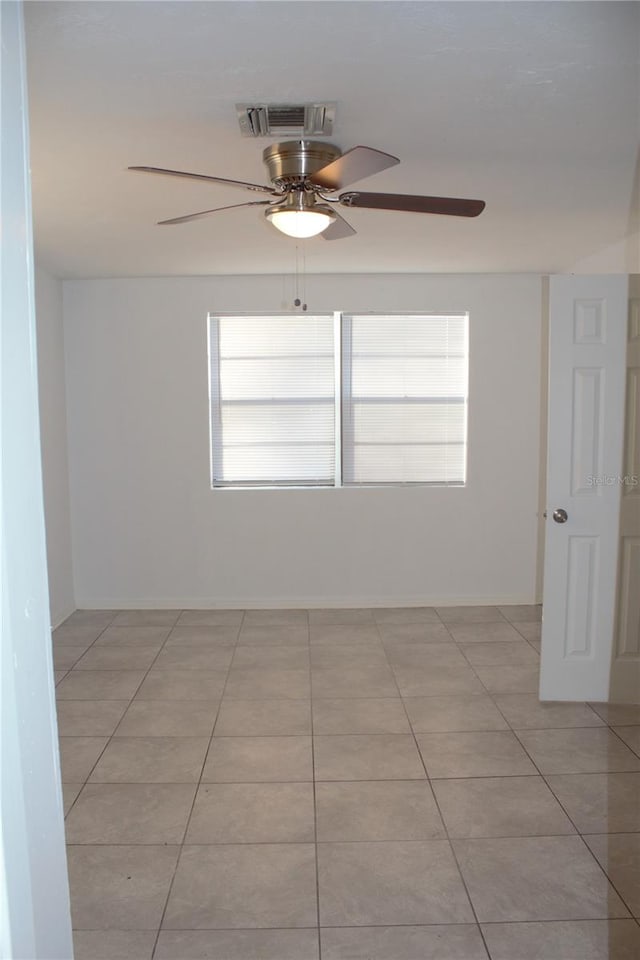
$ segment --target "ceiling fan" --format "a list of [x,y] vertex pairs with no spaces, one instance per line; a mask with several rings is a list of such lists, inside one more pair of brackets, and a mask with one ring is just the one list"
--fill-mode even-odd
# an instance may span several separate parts
[[223,210],[253,206],[266,206],[265,217],[281,232],[296,238],[306,238],[322,234],[324,239],[333,240],[352,235],[356,232],[332,205],[349,207],[470,217],[477,217],[485,207],[484,201],[477,200],[354,191],[343,192],[335,197],[328,196],[355,182],[398,164],[399,158],[366,146],[357,146],[343,153],[334,145],[314,140],[295,140],[271,145],[262,152],[272,186],[262,185],[218,177],[146,166],[130,166],[130,170],[212,182],[269,195],[270,199],[235,204],[161,221],[161,226],[183,223]]

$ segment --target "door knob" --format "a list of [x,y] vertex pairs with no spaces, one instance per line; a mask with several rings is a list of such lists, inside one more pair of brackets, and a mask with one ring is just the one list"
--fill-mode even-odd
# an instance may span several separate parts
[[562,508],[558,508],[553,511],[553,520],[557,523],[564,523],[568,520],[568,515],[566,511]]

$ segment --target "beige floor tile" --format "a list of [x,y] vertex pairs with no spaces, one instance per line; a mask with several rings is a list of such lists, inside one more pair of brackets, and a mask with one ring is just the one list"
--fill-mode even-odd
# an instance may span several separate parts
[[227,675],[227,670],[204,670],[160,669],[154,666],[146,676],[136,696],[135,700],[154,700],[158,701],[169,700],[200,700],[217,701],[222,695]]
[[613,727],[614,731],[635,754],[640,757],[640,726],[622,726],[618,727]]
[[640,916],[640,834],[630,834],[601,835],[585,837],[587,844],[635,918]]
[[403,697],[421,697],[464,694],[485,693],[482,683],[477,678],[472,668],[466,665],[460,666],[436,665],[428,668],[417,669],[410,667],[395,667],[394,673],[398,686]]
[[151,960],[156,937],[155,931],[114,930],[76,930],[74,934],[74,960]]
[[340,625],[363,624],[374,624],[374,611],[369,608],[326,608],[324,609],[312,609],[308,611],[309,617],[309,622],[311,626],[320,625]]
[[574,827],[540,776],[475,779],[441,780],[434,782],[433,788],[450,837],[455,838],[550,836],[576,833]]
[[214,732],[215,736],[243,737],[272,736],[298,736],[311,734],[311,715],[310,700],[225,700],[220,709]]
[[145,675],[144,670],[130,671],[88,671],[84,670],[69,673],[63,679],[57,688],[57,697],[61,699],[84,700],[130,700],[135,694]]
[[587,919],[602,919],[628,916],[628,912],[579,836],[556,837],[456,840],[453,845],[470,896],[479,921],[483,923],[513,921]]
[[152,610],[128,610],[122,611],[116,615],[112,622],[112,626],[173,626],[176,622],[181,612],[178,610],[162,610],[154,609]]
[[613,704],[594,702],[590,705],[594,710],[606,723],[617,726],[628,725],[636,725],[640,724],[640,705],[626,704]]
[[513,605],[499,606],[498,609],[503,616],[511,623],[528,622],[540,622],[542,618],[542,604],[534,605]]
[[74,783],[62,782],[63,803],[63,807],[65,818],[73,805],[84,785],[84,783]]
[[307,610],[297,609],[254,609],[245,611],[243,623],[243,627],[258,625],[273,626],[308,625],[308,615]]
[[472,732],[417,734],[417,740],[430,778],[452,778],[517,776],[536,774],[536,770],[515,736],[509,731],[476,731]]
[[234,647],[237,641],[239,632],[239,626],[210,625],[212,626],[185,625],[178,623],[170,632],[167,641],[167,646],[186,645],[186,646],[199,645],[217,648]]
[[70,844],[178,844],[182,842],[196,789],[194,784],[175,784],[87,784],[67,818],[66,825],[67,839]]
[[309,650],[307,646],[279,646],[271,645],[266,647],[258,644],[252,645],[246,645],[236,648],[233,657],[233,669],[241,668],[292,669],[309,669],[310,665]]
[[517,631],[528,641],[539,643],[541,636],[541,623],[517,622],[513,624]]
[[435,608],[438,615],[443,622],[455,624],[462,623],[504,622],[504,618],[496,606],[459,606],[437,607]]
[[452,924],[448,925],[413,926],[322,928],[321,933],[323,960],[488,960],[479,929],[475,924]]
[[435,609],[430,607],[398,607],[396,608],[374,608],[373,613],[375,621],[380,625],[410,624],[421,623],[439,623],[440,619]]
[[265,624],[259,625],[243,624],[239,636],[238,645],[241,646],[246,644],[272,646],[308,646],[309,638],[309,631],[306,623],[293,624],[271,625]]
[[130,647],[112,644],[101,646],[96,645],[89,649],[78,661],[75,666],[75,671],[88,670],[92,671],[103,670],[113,671],[118,670],[148,670],[160,651],[162,644],[158,643],[150,644],[136,644]]
[[461,643],[460,648],[469,662],[472,666],[531,665],[538,666],[538,655],[526,641],[522,639],[511,642]]
[[181,855],[163,923],[165,929],[195,930],[199,929],[272,927],[279,928],[313,927],[317,922],[315,852],[313,844],[243,844],[245,845],[185,846]]
[[315,775],[317,780],[401,780],[424,779],[425,774],[421,759],[412,736],[406,735],[314,736],[314,753]]
[[169,635],[170,626],[110,626],[101,634],[95,646],[124,646],[132,647],[140,644],[144,646],[164,643]]
[[537,663],[529,666],[508,665],[502,666],[479,666],[475,667],[477,675],[488,692],[492,694],[515,693],[537,693],[539,686],[539,667]]
[[83,656],[88,648],[89,650],[92,644],[70,644],[59,642],[53,647],[53,661],[54,669],[63,670],[71,669]]
[[640,831],[640,773],[612,773],[607,774],[563,775],[548,776],[546,780],[580,832],[590,834]]
[[111,736],[129,704],[128,700],[87,701],[83,700],[59,700],[57,706],[58,729],[60,736]]
[[154,667],[159,670],[186,670],[227,671],[231,663],[233,654],[233,648],[195,643],[180,642],[173,645],[166,644],[155,660]]
[[428,841],[368,843],[321,843],[318,847],[318,864],[321,926],[365,926],[374,924],[459,923],[473,921],[473,915],[448,842],[443,840]]
[[508,725],[489,697],[482,694],[470,696],[437,696],[422,698],[404,698],[404,704],[414,732],[446,732],[495,731],[508,729]]
[[424,781],[372,781],[332,783],[316,783],[317,828],[319,841],[347,841],[418,840],[440,839],[445,837],[445,831],[429,784]]
[[122,737],[111,740],[92,773],[90,783],[189,783],[199,781],[209,742],[208,738],[166,737],[127,738]]
[[103,629],[111,623],[117,615],[119,611],[115,610],[87,609],[77,609],[63,623],[61,626],[86,627],[97,627]]
[[310,698],[310,690],[309,671],[305,668],[294,668],[232,667],[229,673],[224,694],[225,698],[234,699],[301,699],[306,700]]
[[532,922],[483,924],[482,929],[493,960],[563,960],[636,960],[640,953],[640,927],[632,920],[581,920],[539,923]]
[[314,670],[331,668],[362,667],[372,668],[377,667],[387,667],[388,663],[385,649],[381,643],[367,643],[349,642],[341,644],[333,643],[311,645],[309,649],[311,666]]
[[513,626],[503,620],[499,622],[461,623],[453,623],[447,624],[449,630],[456,642],[463,643],[512,642],[522,642],[522,637]]
[[313,783],[215,783],[199,786],[185,841],[187,844],[266,843],[294,843],[315,842]]
[[319,955],[317,930],[312,929],[264,930],[184,931],[161,931],[155,954],[155,960],[318,960]]
[[177,622],[177,626],[235,626],[240,627],[244,616],[244,610],[228,609],[213,609],[209,610],[186,610],[181,613]]
[[63,678],[67,675],[68,671],[66,670],[54,670],[54,682],[56,686],[61,682]]
[[100,635],[104,628],[88,626],[79,624],[73,625],[64,624],[52,631],[52,641],[54,649],[62,645],[66,645],[71,646],[75,645],[86,648],[94,642]]
[[370,666],[362,665],[347,667],[324,667],[312,668],[312,687],[314,699],[355,698],[378,698],[399,697],[398,687],[391,669],[385,665],[376,665]]
[[254,782],[292,782],[309,781],[313,780],[311,737],[300,736],[296,737],[213,737],[202,777],[203,782],[229,783]]
[[640,759],[610,731],[604,728],[582,728],[558,730],[531,730],[518,732],[519,738],[542,773],[547,774],[564,773],[616,772],[640,770]]
[[88,777],[106,746],[109,738],[101,737],[59,737],[61,772],[62,781],[83,783]]
[[495,696],[496,704],[513,728],[521,729],[562,728],[601,726],[603,722],[586,703],[539,702],[537,694],[504,694]]
[[351,700],[345,699],[316,699],[313,703],[313,730],[316,735],[347,734],[410,734],[411,730],[402,702],[399,698],[377,698],[371,699],[355,698]]
[[166,845],[150,846],[84,846],[70,845],[67,850],[73,925],[75,929],[100,930],[110,929],[125,930],[149,930],[155,932],[159,926],[179,853],[179,847]]
[[383,643],[388,646],[398,643],[452,643],[453,638],[447,628],[441,622],[434,622],[398,623],[391,622],[387,623],[379,623],[379,630]]
[[[63,640],[69,642],[93,642],[109,624],[110,620],[104,617],[93,619],[91,618],[75,619],[73,615],[52,631],[54,644],[59,640]],[[113,610],[113,617],[117,613]]]
[[342,624],[338,625],[324,624],[310,624],[310,644],[331,643],[380,643],[380,634],[374,622],[367,624]]
[[213,730],[218,708],[217,701],[165,701],[135,700],[129,707],[114,735],[120,737],[209,737]]
[[[467,667],[467,661],[456,644],[452,643],[434,643],[399,642],[387,645],[386,654],[389,663],[394,670],[406,668],[427,673],[435,667],[447,666],[458,667]],[[523,641],[523,646],[528,646]]]

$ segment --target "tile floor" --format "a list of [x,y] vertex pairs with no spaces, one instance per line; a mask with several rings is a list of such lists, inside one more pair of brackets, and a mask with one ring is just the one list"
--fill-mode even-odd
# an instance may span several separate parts
[[537,607],[469,607],[428,609],[76,612],[53,634],[76,960],[402,960],[637,960],[640,955],[640,708],[578,704],[539,704],[536,697],[540,623]]

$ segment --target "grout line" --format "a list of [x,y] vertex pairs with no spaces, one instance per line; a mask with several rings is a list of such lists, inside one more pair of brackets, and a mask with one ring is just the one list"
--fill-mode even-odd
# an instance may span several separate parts
[[[640,760],[640,745],[637,750],[636,750],[628,744],[613,726],[607,723],[608,728],[629,751],[636,757]],[[631,725],[634,726],[639,726],[637,725]]]

